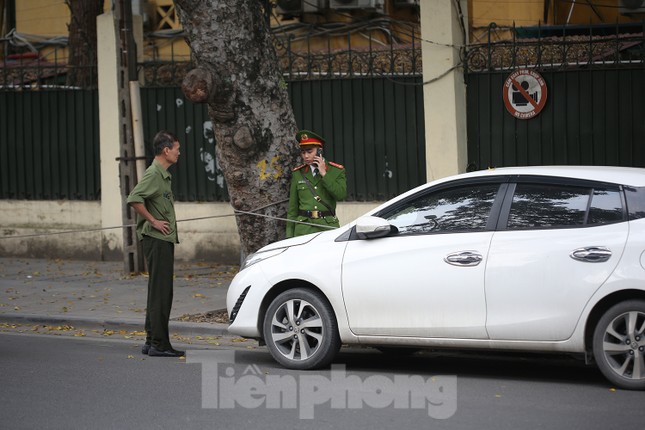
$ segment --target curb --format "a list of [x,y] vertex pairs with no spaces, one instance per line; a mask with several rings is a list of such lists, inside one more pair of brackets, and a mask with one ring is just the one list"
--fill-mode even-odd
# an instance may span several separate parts
[[[27,315],[29,314],[6,313],[8,314],[0,314],[0,323],[32,324],[55,325],[71,325],[77,328],[88,330],[97,330],[116,329],[121,330],[136,331],[143,330],[144,324],[144,320],[132,319],[106,319],[87,317]],[[223,336],[230,335],[227,330],[228,325],[221,323],[197,323],[177,321],[170,320],[169,328],[171,332],[184,336],[209,335],[216,335]]]

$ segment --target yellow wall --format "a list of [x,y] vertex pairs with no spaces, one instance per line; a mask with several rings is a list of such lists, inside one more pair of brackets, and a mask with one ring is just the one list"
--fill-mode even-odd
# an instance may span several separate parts
[[[63,0],[17,0],[16,5],[16,30],[20,33],[48,38],[59,36],[67,36],[70,19],[70,10]],[[151,38],[144,43],[144,54],[146,60],[156,59],[167,60],[174,59],[180,61],[189,59],[191,52],[181,36],[175,39],[159,38]],[[67,49],[62,46],[57,49],[51,48],[45,48],[41,50],[41,56],[51,62],[67,62]],[[158,5],[164,7],[172,4],[172,0],[149,0],[148,10],[155,27],[160,20],[156,9]],[[111,0],[104,0],[104,10],[109,11],[111,6]],[[86,0],[73,0],[77,2]]]
[[68,31],[67,27],[70,16],[69,9],[63,0],[22,0],[16,2],[16,30],[19,32],[37,35],[56,36],[67,35]]
[[500,26],[512,26],[515,21],[515,26],[530,26],[535,25],[542,20],[544,5],[544,0],[472,0],[470,15],[472,28],[487,27],[489,23],[494,22]]
[[[592,10],[584,0],[550,0],[548,18],[544,21],[544,0],[470,0],[468,9],[469,23],[471,30],[471,43],[486,42],[488,37],[487,29],[490,23],[494,22],[500,27],[523,26],[562,24],[576,24],[628,22],[640,22],[645,16],[629,17],[620,15],[618,8],[619,0],[594,0],[599,16]],[[68,35],[69,11],[63,0],[16,0],[16,19],[18,32],[46,36]],[[172,38],[153,38],[146,39],[144,46],[144,56],[146,60],[188,60],[191,52],[182,37]],[[170,19],[165,22],[173,25],[164,25],[161,16],[169,7],[173,7],[172,0],[147,0],[147,12],[151,20],[150,31],[176,25],[176,20]],[[388,3],[385,10],[395,18],[406,21],[414,17],[410,9],[392,8]],[[342,16],[347,16],[349,11],[339,15],[331,12],[327,16],[313,15],[309,17],[318,20],[342,20]],[[502,29],[495,32],[493,40],[504,39],[512,37],[511,33]],[[332,48],[343,48],[347,46],[346,35],[332,42]],[[328,39],[310,42],[314,45],[318,44],[320,49],[327,49]],[[353,42],[369,44],[364,36],[351,37]],[[308,49],[306,40],[294,44],[294,48]],[[65,60],[66,55],[64,49],[57,54],[57,61]],[[383,35],[376,31],[371,34],[377,40],[385,41]],[[53,62],[53,53],[49,50],[43,53]],[[105,0],[105,10],[110,9],[110,0]],[[401,34],[409,33],[408,29]],[[274,20],[274,25],[279,24]]]
[[567,24],[596,24],[601,23],[612,24],[617,22],[636,22],[643,18],[624,16],[619,13],[619,0],[596,0],[592,2],[596,11],[586,1],[560,0],[549,0],[547,20],[544,19],[544,0],[470,0],[470,11],[471,27],[487,27],[489,23],[494,22],[500,26],[512,26],[514,22],[516,26],[533,26],[539,23],[560,25]]
[[[68,34],[67,26],[70,19],[69,11],[63,0],[18,0],[16,6],[16,19],[18,32],[42,36],[60,36]],[[144,41],[144,54],[145,60],[170,60],[185,61],[190,58],[190,50],[182,37],[169,38],[165,37],[150,37]],[[176,14],[172,12],[173,4],[172,0],[148,0],[146,10],[150,18],[149,31],[168,30],[177,26]],[[59,49],[55,59],[51,49],[41,51],[43,55],[50,60],[64,61],[67,55],[65,50]],[[409,9],[403,8],[391,11],[395,18],[405,21],[412,16]],[[347,40],[346,35],[332,39],[332,49],[347,48]],[[335,21],[342,20],[342,16],[348,16],[350,12],[346,12],[340,15],[330,12],[327,17],[312,14],[312,17]],[[369,45],[368,39],[363,35],[357,34],[352,36],[352,42],[354,46]],[[387,39],[386,35],[374,30],[371,35],[374,39],[375,48]],[[315,49],[327,49],[329,40],[325,39],[320,41],[310,40]],[[303,40],[294,44],[293,49],[308,49],[307,42]],[[105,11],[110,9],[110,0],[105,0]],[[169,7],[171,16],[164,19],[163,15],[169,13]],[[350,13],[360,15],[360,11]],[[410,37],[401,37],[405,39]]]
[[512,34],[508,29],[514,25],[518,27],[544,25],[571,25],[608,24],[634,22],[639,22],[645,18],[645,14],[632,17],[619,14],[619,0],[596,0],[592,2],[596,11],[585,0],[549,0],[547,17],[544,16],[544,0],[469,0],[469,22],[471,29],[471,43],[480,43],[488,41],[488,29],[490,23],[495,23],[499,28],[491,33],[491,41],[512,38]]
[[[29,35],[37,36],[44,39],[69,35],[68,26],[70,22],[70,12],[68,7],[63,0],[17,0],[15,5],[16,9],[16,32],[23,33]],[[63,46],[47,47],[40,50],[41,57],[51,62],[62,63],[66,63],[68,56],[67,48]],[[104,10],[109,10],[111,2],[110,0],[104,0]],[[72,0],[75,1],[86,1],[84,0]]]
[[[70,21],[70,11],[64,0],[15,0],[16,16],[16,30],[21,33],[46,36],[68,36],[68,25]],[[110,10],[111,0],[104,0],[104,10]],[[85,0],[72,0],[75,1],[87,1]]]
[[631,22],[639,22],[645,18],[645,14],[641,14],[640,17],[636,16],[632,17],[619,14],[619,0],[594,0],[592,3],[596,9],[591,8],[587,2],[583,1],[579,1],[574,3],[570,0],[558,0],[554,6],[556,10],[556,24],[565,24],[569,18],[569,24],[597,24],[602,23],[609,24]]

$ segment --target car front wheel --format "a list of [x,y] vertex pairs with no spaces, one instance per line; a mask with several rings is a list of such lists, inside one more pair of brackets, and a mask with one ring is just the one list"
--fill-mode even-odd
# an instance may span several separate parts
[[340,347],[340,340],[335,316],[331,307],[325,298],[319,293],[305,289],[294,289],[283,292],[272,301],[265,316],[263,326],[264,339],[273,358],[284,367],[301,370],[322,368],[330,364]]
[[641,390],[645,389],[645,300],[629,300],[613,306],[601,317],[595,330],[593,340],[593,350],[595,359],[599,368],[606,378],[619,388]]

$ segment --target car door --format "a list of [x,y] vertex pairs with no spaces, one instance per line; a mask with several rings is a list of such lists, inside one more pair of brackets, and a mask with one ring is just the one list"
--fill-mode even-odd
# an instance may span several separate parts
[[516,340],[553,341],[565,340],[571,336],[586,303],[614,270],[622,254],[628,235],[628,229],[621,190],[616,186],[577,183],[567,184],[529,180],[509,187],[513,199],[507,199],[500,222],[502,226],[492,239],[486,270],[487,329],[491,340]]
[[398,232],[382,238],[366,240],[351,239],[346,248],[342,268],[342,288],[350,327],[353,332],[362,335],[468,338],[486,338],[485,324],[486,312],[484,289],[484,269],[496,219],[501,203],[497,198],[499,188],[506,186],[497,182],[471,183],[428,191],[384,210],[377,215],[386,219],[397,228]]

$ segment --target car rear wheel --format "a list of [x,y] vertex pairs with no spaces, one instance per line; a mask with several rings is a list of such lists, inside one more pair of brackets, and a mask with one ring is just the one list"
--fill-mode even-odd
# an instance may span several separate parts
[[263,327],[264,339],[273,358],[279,363],[287,368],[303,370],[320,368],[329,365],[338,351],[341,344],[335,316],[331,307],[325,298],[317,292],[305,289],[293,289],[282,293],[273,300],[268,309],[264,319]]
[[595,359],[600,370],[608,380],[620,388],[640,390],[645,389],[645,300],[629,300],[615,305],[606,312],[599,321],[594,332],[593,343],[593,350]]

